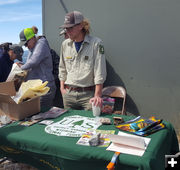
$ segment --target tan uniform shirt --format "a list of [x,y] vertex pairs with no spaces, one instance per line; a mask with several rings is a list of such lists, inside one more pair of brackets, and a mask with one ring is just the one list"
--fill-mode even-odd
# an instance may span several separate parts
[[67,84],[80,87],[86,87],[98,84],[103,84],[106,78],[106,64],[104,52],[104,49],[102,45],[102,42],[99,38],[90,36],[91,35],[86,35],[84,40],[78,53],[77,52],[73,41],[69,39],[67,39],[62,43],[60,56],[59,73],[59,78],[61,81],[65,81],[65,84]]

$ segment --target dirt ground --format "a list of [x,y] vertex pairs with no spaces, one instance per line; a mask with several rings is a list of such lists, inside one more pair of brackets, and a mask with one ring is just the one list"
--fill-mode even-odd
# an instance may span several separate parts
[[30,165],[19,163],[12,162],[11,160],[7,160],[3,161],[3,159],[0,159],[0,163],[1,161],[0,166],[0,170],[38,170],[35,168],[30,166]]

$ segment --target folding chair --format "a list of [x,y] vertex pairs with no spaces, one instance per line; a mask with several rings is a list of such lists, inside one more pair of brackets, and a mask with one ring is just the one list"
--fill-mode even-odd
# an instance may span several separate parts
[[123,100],[122,107],[122,111],[121,109],[120,114],[124,115],[126,114],[125,111],[126,93],[126,90],[121,86],[106,86],[108,87],[104,87],[102,91],[102,96],[107,96],[111,97],[122,98]]

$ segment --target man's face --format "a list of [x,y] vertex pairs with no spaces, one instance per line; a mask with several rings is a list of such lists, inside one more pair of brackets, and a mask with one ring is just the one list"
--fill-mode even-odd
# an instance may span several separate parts
[[27,47],[29,49],[35,48],[34,47],[36,43],[36,38],[34,37],[32,38],[26,42],[25,47]]
[[67,33],[68,37],[72,40],[74,40],[78,39],[79,35],[80,36],[82,28],[82,25],[80,24],[78,24],[74,26],[69,28],[66,28]]

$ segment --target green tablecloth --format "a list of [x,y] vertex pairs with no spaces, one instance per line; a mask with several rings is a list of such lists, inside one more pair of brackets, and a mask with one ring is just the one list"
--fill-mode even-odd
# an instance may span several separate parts
[[[114,153],[110,151],[106,151],[106,148],[100,147],[94,147],[78,145],[76,143],[79,138],[65,137],[58,136],[49,134],[45,132],[45,125],[35,124],[31,126],[27,127],[21,126],[16,122],[7,126],[0,128],[0,156],[6,156],[11,158],[17,161],[27,163],[40,169],[49,169],[72,170],[85,170],[95,169],[100,170],[105,170],[107,165],[110,161]],[[165,165],[165,161],[164,159],[166,154],[174,154],[179,151],[177,138],[173,127],[170,123],[163,121],[166,125],[166,129],[161,130],[147,137],[151,137],[151,141],[143,156],[142,157],[124,154],[120,154],[116,169],[131,170],[137,169],[140,170],[163,170]],[[77,115],[87,116],[92,117],[92,112],[90,111],[69,110],[68,112],[53,120],[56,122],[62,119],[66,116]],[[115,125],[104,125],[99,127],[99,129],[112,130],[116,130],[116,134],[118,133],[118,129],[113,126]],[[129,116],[121,116],[126,120],[134,118]],[[103,115],[103,117],[108,117],[112,119],[113,115]]]

